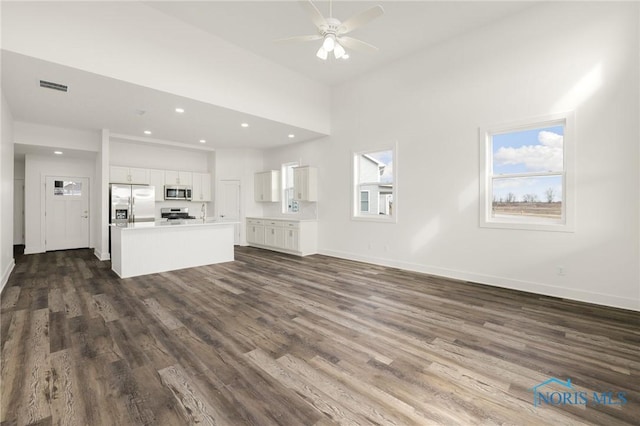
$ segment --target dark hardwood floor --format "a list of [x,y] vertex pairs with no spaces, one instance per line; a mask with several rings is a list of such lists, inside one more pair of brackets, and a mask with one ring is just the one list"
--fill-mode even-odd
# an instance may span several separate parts
[[[318,255],[301,258],[250,248],[237,248],[235,262],[120,280],[110,270],[110,262],[99,262],[88,249],[21,256],[1,297],[1,424],[120,425],[253,424],[257,425],[394,424],[551,424],[640,424],[640,313],[471,284]],[[541,384],[535,403],[533,387]]]

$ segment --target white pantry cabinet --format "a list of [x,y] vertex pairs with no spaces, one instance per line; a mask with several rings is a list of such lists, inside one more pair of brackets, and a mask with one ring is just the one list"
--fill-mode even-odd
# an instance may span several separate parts
[[181,185],[192,186],[192,172],[180,171],[175,171],[165,170],[165,185]]
[[149,172],[149,184],[155,188],[155,201],[157,202],[164,201],[164,192],[165,178],[165,174],[164,170],[160,170],[150,169]]
[[313,220],[296,220],[264,218],[247,218],[247,243],[251,246],[302,256],[304,256],[317,253],[317,221]]
[[109,181],[110,183],[133,184],[140,184],[145,185],[149,184],[149,169],[134,168],[117,166],[110,166],[110,174]]
[[192,175],[192,202],[207,202],[211,201],[211,175],[207,173],[198,173],[194,172]]
[[279,182],[280,176],[280,172],[276,170],[270,170],[272,171],[267,171],[255,173],[254,178],[254,200],[257,202],[278,202],[280,199]]
[[294,199],[300,201],[305,201],[314,202],[318,201],[317,194],[317,167],[309,166],[294,167]]

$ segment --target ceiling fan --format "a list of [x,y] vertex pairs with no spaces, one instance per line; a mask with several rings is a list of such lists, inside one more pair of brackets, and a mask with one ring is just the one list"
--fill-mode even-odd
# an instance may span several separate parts
[[332,16],[332,2],[329,3],[330,10],[328,18],[324,18],[318,9],[311,0],[304,0],[299,2],[309,13],[313,22],[318,30],[318,34],[313,35],[297,36],[274,40],[277,42],[301,42],[318,40],[322,39],[323,43],[315,55],[322,60],[327,59],[329,53],[333,51],[334,55],[336,59],[347,57],[345,47],[350,49],[366,51],[376,51],[379,49],[369,43],[344,35],[366,24],[384,13],[384,9],[379,5],[364,11],[342,22]]

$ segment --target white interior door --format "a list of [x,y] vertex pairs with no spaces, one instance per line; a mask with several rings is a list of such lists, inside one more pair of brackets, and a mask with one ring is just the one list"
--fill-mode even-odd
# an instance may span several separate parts
[[25,245],[24,226],[25,221],[24,208],[24,187],[25,183],[24,179],[14,179],[14,184],[14,245]]
[[[220,221],[233,221],[240,222],[240,180],[222,180],[220,183],[220,192],[218,213]],[[234,240],[234,244],[240,244],[240,225],[239,223],[235,225]]]
[[82,177],[46,177],[45,211],[46,227],[45,247],[46,251],[89,247],[89,179]]

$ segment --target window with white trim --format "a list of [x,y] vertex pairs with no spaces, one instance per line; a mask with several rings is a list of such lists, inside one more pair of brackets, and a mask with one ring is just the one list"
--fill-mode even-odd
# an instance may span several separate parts
[[283,192],[282,201],[282,213],[297,213],[299,210],[299,202],[293,199],[294,197],[294,168],[300,165],[298,162],[283,163],[281,171]]
[[359,219],[386,221],[395,221],[397,206],[395,205],[396,197],[395,148],[382,149],[384,150],[361,152],[353,154],[353,217]]
[[573,224],[573,187],[572,183],[573,133],[573,115],[565,113],[507,125],[495,126],[481,130],[481,200],[480,225],[486,227],[543,230],[571,231]]

